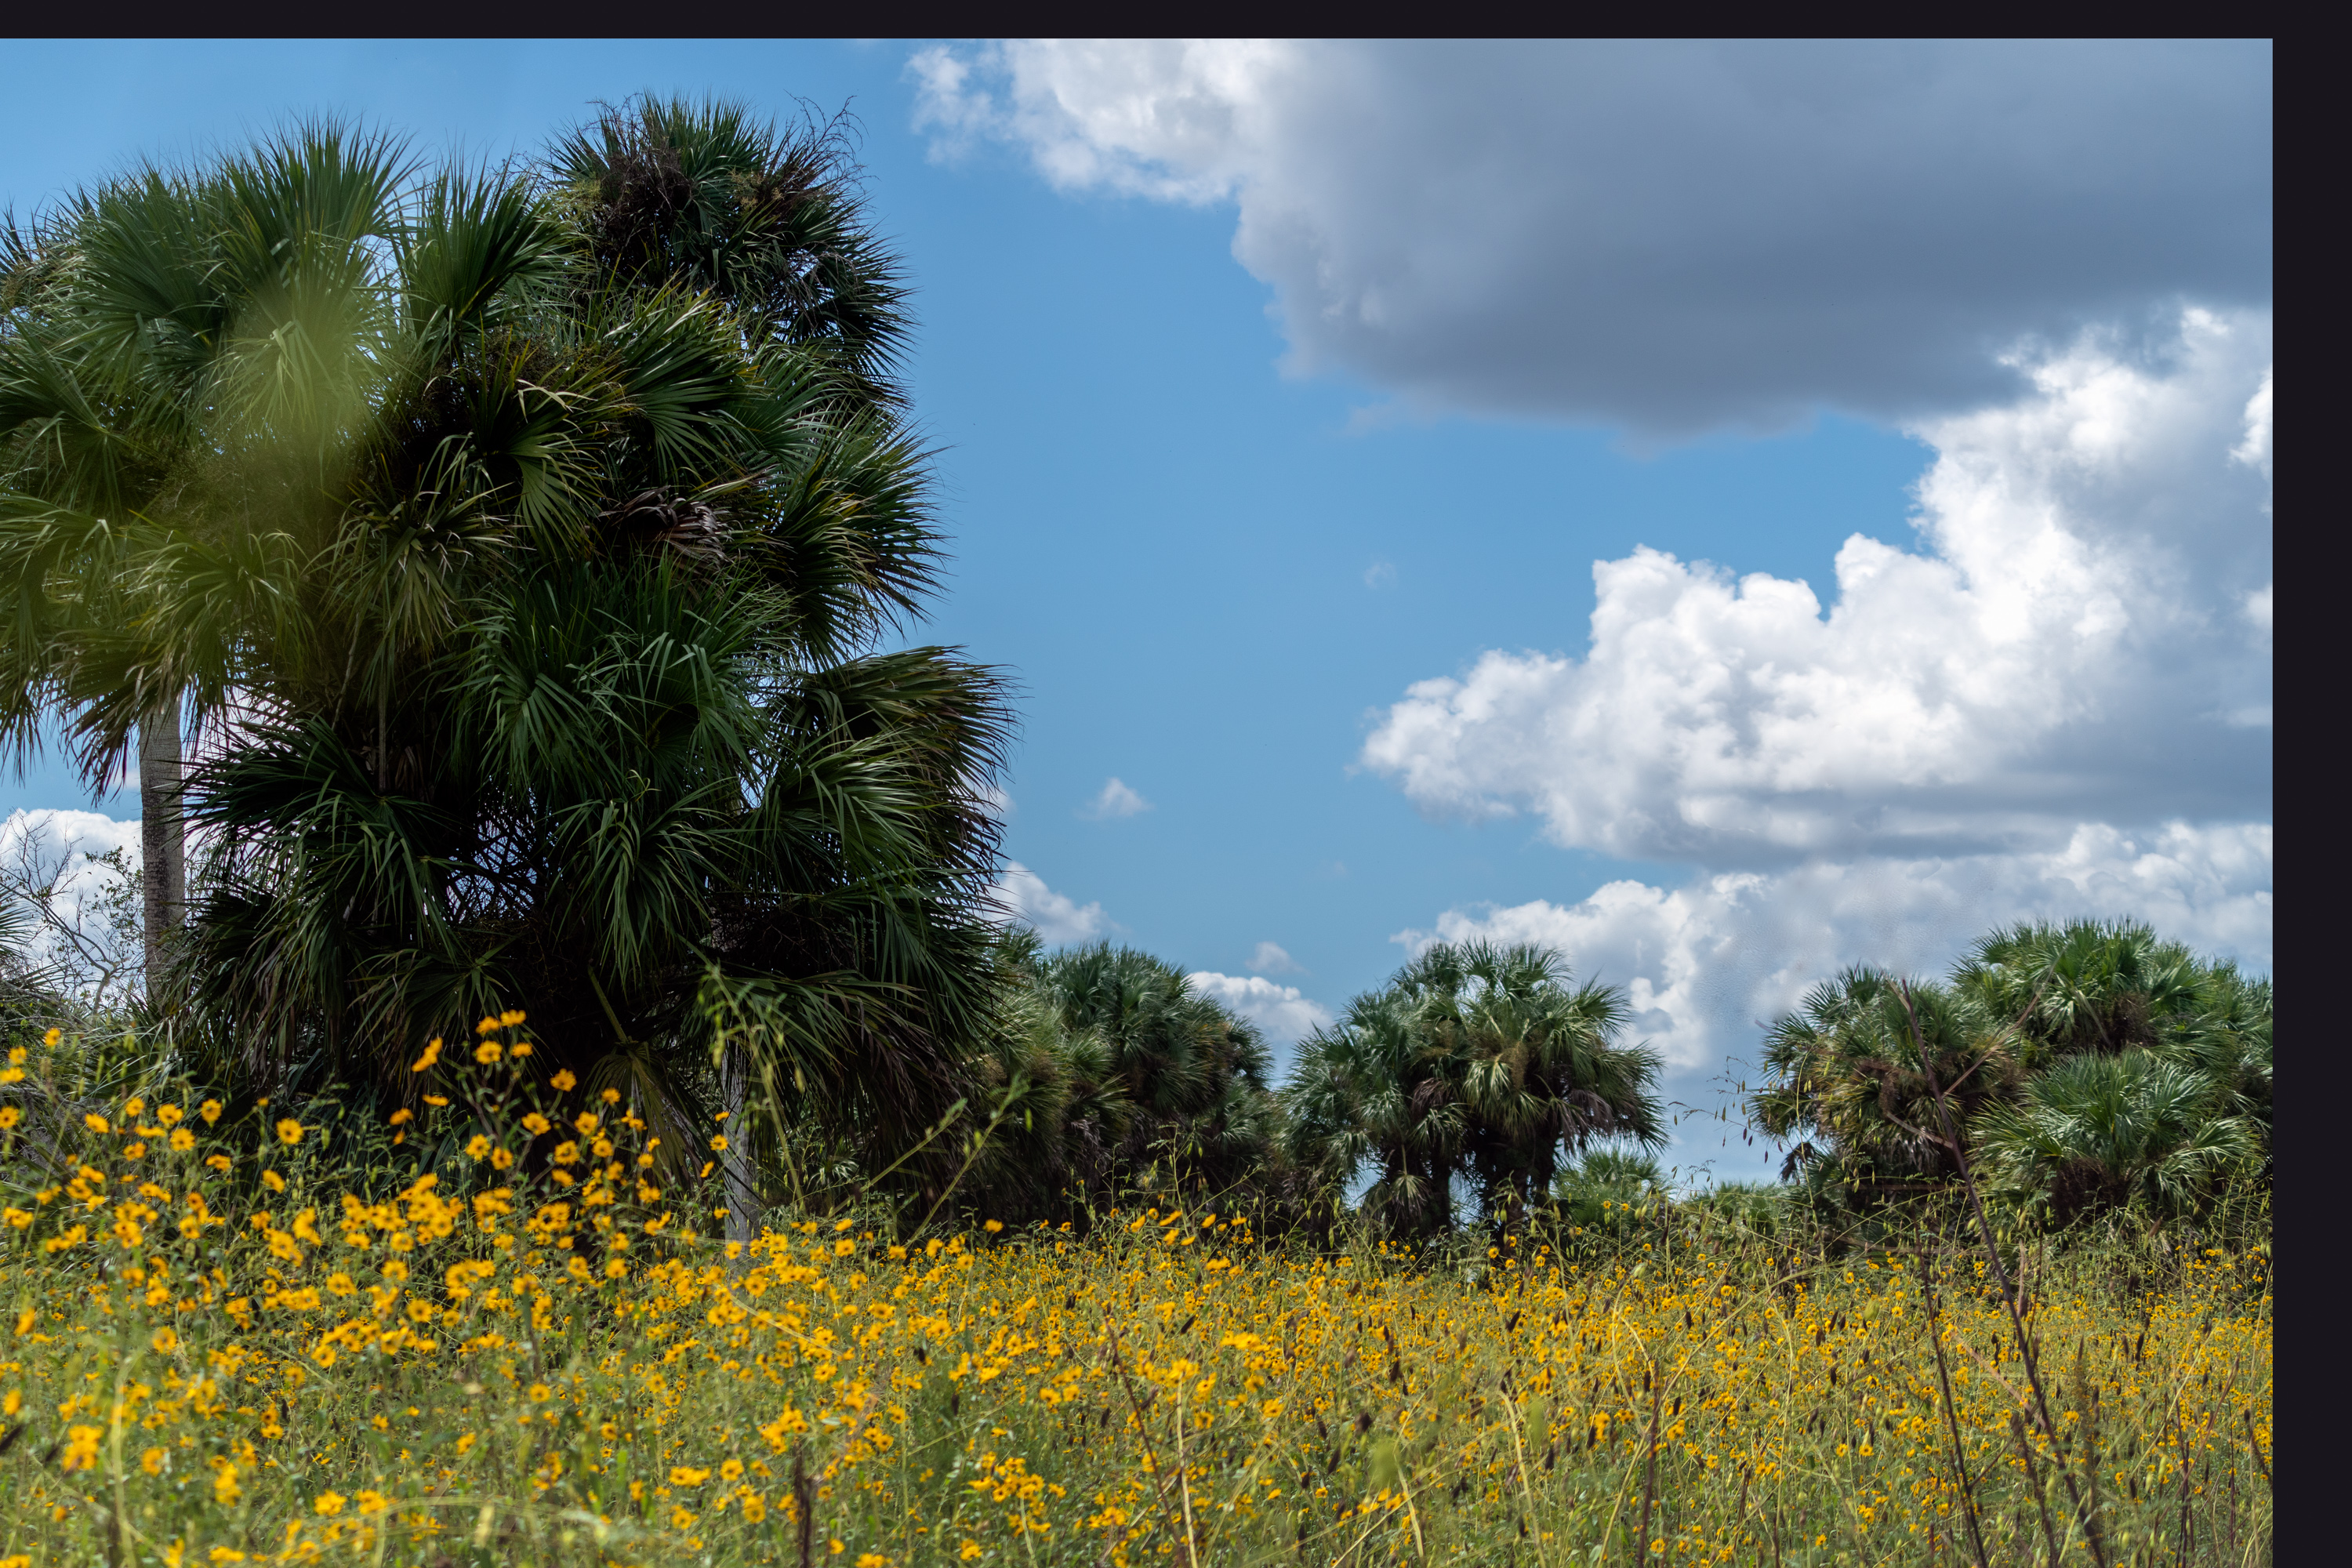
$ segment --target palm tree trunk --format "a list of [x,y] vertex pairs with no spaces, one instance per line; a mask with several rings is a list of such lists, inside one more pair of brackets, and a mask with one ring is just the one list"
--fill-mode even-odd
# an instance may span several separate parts
[[162,981],[170,937],[183,922],[185,905],[184,841],[182,813],[183,744],[177,693],[150,710],[140,727],[139,752],[146,978],[151,995]]
[[722,1095],[726,1102],[727,1145],[721,1154],[721,1170],[727,1201],[727,1239],[748,1244],[755,1236],[757,1193],[752,1171],[751,1124],[746,1112],[748,1070],[742,1046],[730,1042],[722,1051],[720,1070]]

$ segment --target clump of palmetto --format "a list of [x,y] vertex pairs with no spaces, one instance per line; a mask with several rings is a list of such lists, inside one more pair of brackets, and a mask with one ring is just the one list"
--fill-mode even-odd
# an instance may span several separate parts
[[[2272,984],[2159,939],[2145,925],[2080,921],[2006,929],[1984,938],[1941,984],[1916,983],[1863,967],[1822,986],[1768,1032],[1763,1063],[1773,1077],[1750,1102],[1759,1129],[1790,1144],[1785,1175],[1800,1180],[1818,1205],[1866,1225],[1888,1205],[1950,1189],[1965,1158],[1975,1161],[1996,1204],[2015,1218],[2047,1229],[2128,1205],[2162,1220],[2197,1214],[2244,1176],[2268,1181],[2272,1087]],[[1938,1122],[1938,1089],[1951,1126]]]

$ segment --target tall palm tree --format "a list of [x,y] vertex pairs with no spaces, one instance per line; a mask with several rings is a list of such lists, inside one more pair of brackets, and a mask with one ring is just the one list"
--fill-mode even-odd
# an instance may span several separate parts
[[[86,777],[99,785],[135,744],[142,807],[149,969],[160,971],[165,935],[182,917],[185,893],[180,795],[184,700],[198,723],[218,719],[236,660],[238,597],[255,587],[253,568],[296,538],[318,544],[317,486],[335,459],[341,425],[362,407],[383,366],[385,311],[375,249],[396,238],[388,196],[404,172],[397,147],[381,139],[348,138],[309,128],[211,177],[152,168],[76,196],[25,231],[9,226],[0,294],[0,573],[15,608],[0,648],[0,722],[20,762],[47,714],[62,715]],[[162,601],[194,592],[209,602],[198,624],[173,624]]]
[[1369,1166],[1379,1173],[1361,1202],[1394,1229],[1432,1235],[1453,1225],[1456,1177],[1474,1182],[1482,1215],[1506,1231],[1551,1189],[1561,1159],[1598,1142],[1623,1139],[1649,1149],[1663,1144],[1665,1125],[1654,1091],[1662,1063],[1648,1047],[1622,1044],[1626,1015],[1621,992],[1594,983],[1577,985],[1555,952],[1481,942],[1436,945],[1400,971],[1381,991],[1354,999],[1338,1024],[1308,1037],[1286,1091],[1299,1157],[1343,1188]]
[[[995,843],[983,796],[1007,724],[996,678],[942,648],[888,647],[929,592],[938,554],[924,464],[882,375],[904,330],[887,255],[728,246],[719,276],[698,274],[680,233],[726,229],[713,214],[832,209],[833,236],[859,233],[851,172],[823,130],[776,132],[720,104],[661,103],[616,110],[599,135],[620,153],[601,174],[572,141],[551,172],[446,168],[416,178],[384,143],[316,127],[198,174],[103,192],[69,210],[47,249],[61,321],[89,315],[87,256],[163,234],[139,256],[160,283],[126,300],[115,355],[160,387],[149,424],[194,430],[169,511],[93,582],[133,596],[127,631],[109,640],[92,611],[56,637],[50,691],[94,742],[114,742],[144,694],[182,690],[218,738],[187,784],[211,848],[173,969],[196,1040],[259,1082],[330,1070],[408,1093],[416,1043],[517,1002],[530,1009],[546,1056],[677,1121],[698,1096],[810,1108],[877,1147],[903,1146],[960,1095],[968,1045],[986,1024],[993,958],[984,896]],[[668,200],[675,166],[708,171],[700,205]],[[18,513],[14,560],[38,563],[38,529]]]

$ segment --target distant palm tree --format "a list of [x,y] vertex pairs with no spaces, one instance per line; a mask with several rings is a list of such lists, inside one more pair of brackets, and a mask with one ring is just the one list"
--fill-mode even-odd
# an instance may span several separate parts
[[2098,1209],[2134,1205],[2160,1216],[2193,1210],[2229,1175],[2260,1159],[2263,1139],[2251,1121],[2218,1107],[2212,1079],[2189,1066],[2136,1048],[2115,1054],[2077,1054],[2029,1081],[2014,1102],[1990,1109],[1979,1127],[1990,1176],[2049,1224],[2061,1225]]
[[1626,1016],[1621,993],[1595,983],[1573,985],[1557,953],[1536,947],[1439,943],[1400,971],[1381,992],[1356,998],[1338,1024],[1307,1037],[1285,1093],[1298,1156],[1343,1188],[1369,1166],[1379,1173],[1361,1201],[1401,1233],[1430,1235],[1453,1226],[1457,1176],[1474,1182],[1482,1215],[1507,1231],[1550,1191],[1561,1157],[1601,1140],[1628,1139],[1646,1148],[1663,1144],[1665,1127],[1654,1090],[1662,1065],[1649,1047],[1621,1043]]
[[[1790,1145],[1782,1174],[1805,1177],[1820,1199],[1860,1207],[1935,1191],[1957,1174],[1961,1155],[1979,1155],[2007,1197],[2057,1223],[2126,1200],[2173,1209],[2200,1198],[2226,1171],[2259,1166],[2268,1159],[2271,1083],[2271,986],[2159,939],[2144,924],[2082,921],[2009,927],[1983,938],[1954,969],[1948,984],[1902,982],[1874,969],[1853,969],[1817,989],[1769,1030],[1763,1060],[1772,1079],[1750,1101],[1758,1127]],[[1952,1125],[1948,1136],[1935,1100],[1938,1085]]]
[[1979,1107],[2007,1095],[2022,1076],[2019,1038],[1948,987],[1902,981],[1872,968],[1853,968],[1812,990],[1797,1011],[1776,1021],[1767,1037],[1763,1061],[1773,1081],[1751,1101],[1758,1126],[1769,1136],[1790,1142],[1782,1176],[1828,1172],[1865,1200],[1927,1190],[1958,1172],[1958,1151],[1943,1133],[1934,1093],[1940,1087],[1958,1127],[1967,1127]]
[[1113,1153],[1120,1167],[1134,1173],[1157,1161],[1173,1180],[1222,1191],[1248,1177],[1266,1154],[1262,1126],[1271,1106],[1272,1057],[1259,1029],[1193,988],[1180,968],[1134,949],[1097,942],[1036,958],[1031,985],[1073,1047],[1097,1053],[1109,1085],[1132,1113]]
[[[996,678],[942,649],[884,645],[923,605],[939,559],[924,461],[886,375],[906,330],[894,263],[864,229],[837,130],[773,131],[723,105],[649,101],[617,110],[562,147],[553,174],[452,168],[417,178],[386,143],[318,126],[192,174],[142,176],[74,203],[26,249],[39,324],[88,378],[116,374],[134,429],[182,433],[121,521],[14,484],[0,547],[21,601],[62,580],[56,535],[100,540],[52,620],[20,616],[25,703],[64,706],[88,746],[115,745],[160,694],[182,692],[215,740],[188,784],[211,850],[173,969],[192,1035],[260,1082],[354,1073],[406,1094],[417,1044],[507,1005],[529,1009],[547,1059],[676,1119],[695,1099],[815,1114],[872,1149],[905,1149],[961,1094],[994,994],[986,888],[996,857],[984,795],[1008,722]],[[19,472],[63,471],[71,444],[18,421]],[[110,636],[105,594],[131,608]],[[118,321],[111,341],[75,322]]]

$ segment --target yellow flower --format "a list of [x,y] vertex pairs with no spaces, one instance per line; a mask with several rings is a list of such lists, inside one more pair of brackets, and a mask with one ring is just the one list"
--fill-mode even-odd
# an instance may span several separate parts
[[277,1122],[275,1131],[281,1143],[289,1146],[297,1144],[301,1141],[304,1131],[299,1122],[292,1119],[283,1119]]
[[425,1104],[429,1106],[438,1108],[446,1107],[450,1102],[446,1097],[428,1093],[423,1097]]
[[13,1105],[0,1107],[0,1131],[13,1128],[17,1124],[20,1115],[18,1108]]
[[184,1117],[184,1112],[175,1105],[167,1103],[157,1107],[156,1116],[159,1122],[168,1128],[176,1125]]
[[347,1500],[341,1495],[331,1490],[320,1494],[314,1500],[313,1508],[316,1514],[321,1516],[331,1516],[341,1512]]
[[984,1222],[983,1229],[990,1234],[994,1234],[1002,1231],[1003,1227],[1001,1222],[994,1219],[990,1219]]
[[140,1461],[142,1471],[149,1476],[161,1475],[164,1469],[168,1452],[161,1447],[151,1447],[142,1452]]
[[175,1331],[168,1326],[157,1330],[151,1338],[152,1348],[159,1353],[169,1354],[176,1351],[178,1342]]
[[529,1397],[535,1403],[547,1403],[551,1397],[552,1390],[544,1383],[535,1383],[529,1388]]
[[503,1047],[496,1041],[486,1040],[478,1046],[474,1053],[475,1059],[478,1064],[487,1065],[499,1061],[503,1054]]
[[14,1418],[22,1408],[23,1401],[21,1391],[11,1390],[4,1396],[0,1396],[0,1416]]
[[110,1131],[110,1124],[107,1118],[99,1113],[87,1113],[83,1119],[86,1126],[93,1132],[102,1134]]
[[219,1101],[208,1099],[199,1107],[199,1114],[208,1125],[216,1123],[222,1112],[222,1107]]
[[432,1068],[437,1061],[442,1047],[442,1039],[436,1037],[430,1040],[419,1058],[411,1066],[412,1072],[423,1072]]
[[535,1110],[521,1118],[521,1126],[534,1137],[550,1131],[553,1124],[543,1115]]
[[61,1461],[63,1469],[68,1472],[96,1467],[98,1462],[98,1446],[102,1434],[101,1429],[94,1426],[76,1425],[68,1428],[66,1448]]
[[502,1026],[500,1019],[495,1016],[485,1016],[476,1025],[476,1034],[486,1035],[495,1032]]
[[205,1159],[205,1164],[225,1173],[231,1168],[232,1161],[225,1154],[215,1153]]
[[284,1193],[287,1184],[283,1177],[274,1170],[267,1170],[262,1173],[261,1179],[266,1186],[274,1193]]
[[531,1055],[535,1047],[530,1041],[518,1041],[513,1045],[511,1054],[518,1060],[525,1058]]
[[487,1157],[492,1147],[491,1142],[486,1135],[478,1134],[470,1139],[466,1146],[466,1153],[471,1158],[478,1161]]
[[583,1112],[574,1119],[573,1126],[583,1137],[593,1136],[597,1131],[601,1123],[598,1115],[593,1112]]
[[888,1560],[881,1554],[869,1552],[861,1554],[857,1559],[856,1568],[888,1568]]
[[362,1489],[356,1492],[354,1501],[358,1511],[363,1515],[373,1515],[385,1512],[390,1505],[390,1500],[386,1495],[375,1490]]
[[388,1120],[388,1125],[396,1127],[404,1125],[414,1119],[414,1112],[410,1108],[403,1107],[394,1110]]
[[716,1134],[709,1141],[709,1148],[715,1152],[724,1152],[729,1146],[729,1142],[725,1134]]
[[168,1142],[170,1149],[176,1152],[185,1152],[194,1146],[194,1137],[192,1131],[185,1128],[177,1128],[171,1131]]
[[958,1555],[961,1561],[970,1561],[982,1556],[982,1550],[975,1540],[967,1539],[962,1544]]
[[550,1080],[551,1086],[559,1092],[568,1092],[576,1086],[577,1079],[569,1068],[559,1070]]
[[719,1467],[719,1473],[722,1480],[731,1483],[740,1479],[744,1470],[742,1463],[737,1459],[730,1458]]
[[707,1468],[698,1469],[677,1466],[669,1472],[669,1484],[675,1487],[691,1487],[702,1485],[711,1473]]
[[58,1044],[62,1037],[62,1031],[58,1028],[53,1026],[47,1030],[43,1042],[46,1047],[54,1047]]

